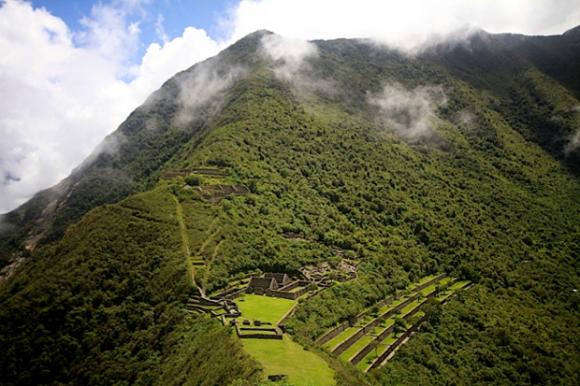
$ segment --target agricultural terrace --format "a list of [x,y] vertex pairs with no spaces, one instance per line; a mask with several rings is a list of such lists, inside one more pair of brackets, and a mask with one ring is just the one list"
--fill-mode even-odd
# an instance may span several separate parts
[[319,343],[326,349],[344,361],[356,366],[360,370],[365,372],[383,365],[393,355],[397,348],[407,340],[419,327],[424,320],[425,314],[422,310],[422,306],[426,303],[428,299],[433,298],[442,303],[448,300],[458,291],[466,287],[470,282],[455,280],[444,275],[426,277],[410,286],[399,295],[390,297],[380,302],[359,315],[349,324],[342,323],[329,331],[319,339]]
[[[300,345],[293,340],[285,333],[282,340],[264,339],[241,339],[244,349],[262,365],[265,379],[268,375],[287,375],[287,383],[298,386],[318,386],[335,385],[334,372],[324,360],[313,352],[304,350]],[[235,300],[242,314],[243,319],[270,323],[274,326],[291,311],[293,307],[297,304],[296,300],[249,294]]]
[[235,300],[242,314],[242,318],[252,321],[258,320],[262,322],[268,322],[275,326],[297,303],[296,300],[249,294],[247,294]]
[[265,375],[276,374],[284,374],[288,376],[287,380],[289,384],[299,386],[323,386],[335,384],[333,371],[325,361],[313,352],[304,350],[299,344],[291,340],[291,339],[286,333],[282,340],[254,339],[245,339],[241,340],[245,350],[261,364]]

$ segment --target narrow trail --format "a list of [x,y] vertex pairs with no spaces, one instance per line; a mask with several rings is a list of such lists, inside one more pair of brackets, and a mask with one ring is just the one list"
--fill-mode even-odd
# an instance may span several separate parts
[[195,288],[196,285],[195,278],[195,269],[191,263],[191,252],[190,248],[189,239],[187,235],[187,228],[184,220],[182,207],[178,200],[176,196],[172,196],[176,204],[176,216],[178,221],[180,233],[182,244],[182,248],[188,270],[190,274],[192,284]]
[[202,257],[203,252],[207,246],[215,237],[221,230],[221,227],[217,227],[219,228],[215,231],[216,232],[210,233],[216,222],[217,222],[218,218],[216,217],[212,222],[206,231],[209,235],[204,241],[199,248],[195,256]]
[[[207,263],[204,274],[203,282],[202,287],[202,292],[204,293],[206,292],[207,284],[209,276],[209,273],[214,260],[218,253],[218,251],[221,246],[223,242],[223,240],[222,240],[218,242],[214,248],[213,252],[210,259]],[[218,229],[217,233],[221,229]]]

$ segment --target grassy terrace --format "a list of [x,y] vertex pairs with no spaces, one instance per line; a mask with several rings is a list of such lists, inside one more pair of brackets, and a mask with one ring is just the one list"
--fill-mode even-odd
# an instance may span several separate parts
[[[352,336],[363,327],[375,319],[377,317],[369,314],[371,307],[366,310],[366,314],[359,320],[355,326],[349,327],[322,346],[332,351],[335,347]],[[419,281],[410,285],[405,291],[409,294],[406,296],[402,296],[398,299],[386,304],[379,308],[378,316],[379,316],[402,303],[411,296],[416,288],[430,281],[437,277],[437,275],[430,275],[423,278]],[[443,278],[442,280],[427,287],[420,291],[421,294],[426,295],[433,291],[437,285],[443,285],[447,283],[452,279],[448,278]],[[353,349],[350,347],[340,356],[347,359],[349,358],[346,353],[350,353]],[[361,348],[364,346],[359,347],[358,342],[356,342],[352,345]]]
[[355,366],[361,371],[366,372],[374,360],[380,355],[392,344],[397,340],[397,336],[391,334],[373,350]]
[[[414,294],[414,290],[418,287],[437,277],[437,275],[430,275],[423,278],[417,283],[413,283],[410,287],[406,289],[407,295],[382,306],[379,309],[378,316],[370,315],[369,312],[372,308],[367,309],[366,314],[359,320],[355,326],[346,329],[335,337],[322,346],[332,351],[335,347],[352,336],[363,327],[381,315],[387,312],[405,301]],[[343,353],[339,356],[346,360],[347,360],[365,345],[359,341],[370,341],[366,334],[360,340],[356,342]],[[446,285],[452,278],[443,278],[443,279],[423,289],[419,293],[425,296],[434,291],[435,287]],[[383,331],[383,328],[378,327],[374,330]]]
[[296,386],[319,385],[334,385],[334,374],[332,370],[325,361],[313,352],[304,350],[301,346],[290,339],[286,334],[282,340],[242,339],[243,348],[262,365],[265,376],[273,374],[286,374],[288,377],[288,383]]
[[[368,344],[372,342],[376,335],[380,334],[393,325],[395,321],[395,317],[405,317],[406,315],[422,305],[427,299],[419,299],[412,302],[406,306],[397,314],[387,319],[378,326],[373,329],[370,334],[368,333],[363,336],[341,355],[340,358],[346,361],[348,361],[359,351]],[[435,287],[435,284],[431,290],[431,291],[425,293],[425,295],[433,291]],[[416,316],[422,312],[417,312]],[[432,286],[425,288],[426,290]]]
[[250,320],[259,320],[263,322],[269,322],[274,325],[296,304],[295,300],[286,299],[264,296],[248,294],[236,300],[236,302],[242,314],[242,318]]
[[372,329],[370,334],[368,333],[363,336],[343,353],[340,356],[341,359],[348,361],[359,351],[373,340],[375,336],[381,333],[386,329],[390,327],[394,324],[394,318],[388,318],[383,322],[376,327]]
[[[377,351],[373,350],[359,362],[356,366],[358,369],[364,372],[368,371],[370,366],[375,359],[389,348],[397,339],[397,334],[392,333],[378,346]],[[443,301],[451,296],[466,285],[468,284],[468,281],[456,281],[434,298],[439,301]],[[407,313],[413,310],[417,302],[413,302],[401,310],[401,316],[403,316]],[[412,318],[411,324],[426,314],[422,311],[418,311]],[[449,278],[445,278],[440,283],[440,285],[446,285],[453,279]]]
[[[398,299],[388,304],[381,306],[378,313],[373,315],[367,314],[359,320],[356,326],[350,327],[325,344],[324,347],[331,350],[359,331],[363,327],[380,316],[404,302],[416,294],[420,294],[419,298],[409,303],[395,314],[380,323],[362,336],[341,354],[339,358],[347,363],[359,352],[372,342],[376,337],[394,325],[396,318],[400,317],[405,318],[412,312],[416,313],[406,321],[410,326],[425,314],[420,310],[417,310],[437,288],[442,288],[441,292],[434,298],[442,302],[458,290],[466,285],[469,282],[463,281],[453,282],[454,278],[446,277],[418,291],[413,290],[420,286],[437,277],[433,275],[422,279],[419,283],[415,283],[406,290],[404,295]],[[389,346],[397,340],[398,334],[391,333],[363,358],[356,366],[361,371],[366,372],[375,359],[389,348]]]
[[[386,339],[379,344],[376,350],[373,350],[359,362],[356,366],[360,371],[367,372],[370,366],[375,360],[379,356],[389,348],[392,344],[396,342],[400,334],[390,333],[386,338]],[[425,312],[419,311],[414,315],[413,319],[417,320],[425,315]]]
[[[372,310],[373,306],[366,309],[363,313],[363,317],[358,321],[356,326],[350,327],[323,345],[327,349],[331,350],[343,341],[347,339],[362,327],[374,319],[370,314]],[[413,283],[406,288],[406,292],[411,293],[418,287],[436,278],[439,275],[427,275],[417,282]],[[379,309],[378,315],[382,315],[390,309],[401,303],[405,299],[399,299],[381,306]]]
[[443,301],[445,300],[456,292],[456,291],[460,289],[469,283],[468,281],[457,281],[450,286],[444,291],[439,295],[435,298],[439,301]]
[[[281,374],[287,375],[289,384],[298,386],[321,385],[335,385],[334,372],[324,360],[313,352],[304,350],[300,345],[292,340],[288,335],[284,335],[283,340],[253,339],[240,339],[245,350],[261,364],[265,379],[268,375]],[[250,320],[259,320],[263,322],[269,322],[275,325],[296,304],[295,300],[247,294],[235,301],[242,313],[242,318]]]
[[441,287],[445,286],[451,282],[452,278],[447,277],[440,280],[440,281],[429,286],[418,292],[423,296],[427,296],[435,290],[437,286]]
[[359,320],[355,326],[349,327],[339,334],[334,338],[327,342],[324,346],[330,350],[332,350],[339,344],[353,335],[368,323],[374,319],[372,315],[365,315]]

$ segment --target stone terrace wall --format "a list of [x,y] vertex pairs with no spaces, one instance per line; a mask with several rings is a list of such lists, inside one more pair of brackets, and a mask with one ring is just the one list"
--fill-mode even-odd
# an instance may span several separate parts
[[[316,342],[320,345],[324,344],[331,340],[342,332],[350,326],[350,322],[348,320],[341,323],[320,337]],[[414,292],[419,291],[427,287],[437,281],[442,279],[448,275],[444,273],[437,276],[431,280],[418,287],[413,290]],[[380,308],[394,300],[394,296],[389,296],[375,305]],[[369,312],[365,310],[354,317],[354,323],[357,323],[362,317]]]
[[251,328],[244,327],[240,327],[236,322],[235,326],[236,332],[240,339],[265,339],[282,340],[283,336],[278,329],[274,328],[265,328],[249,327]]

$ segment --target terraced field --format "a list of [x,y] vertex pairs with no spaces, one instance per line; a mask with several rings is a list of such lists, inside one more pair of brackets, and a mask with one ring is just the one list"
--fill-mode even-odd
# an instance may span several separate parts
[[[390,297],[372,307],[376,313],[372,313],[368,310],[356,318],[356,322],[352,326],[340,325],[323,336],[319,341],[323,347],[339,357],[342,361],[349,362],[364,372],[380,366],[385,363],[388,358],[393,355],[395,350],[415,332],[423,321],[425,315],[421,308],[429,298],[434,298],[442,303],[448,300],[458,291],[466,287],[470,283],[465,281],[458,281],[444,275],[433,275],[424,278],[410,286],[398,298]],[[397,328],[397,319],[401,320]]]
[[435,276],[431,275],[412,285],[405,291],[408,295],[404,295],[397,299],[390,297],[375,306],[380,308],[377,315],[373,315],[368,311],[357,318],[357,322],[352,326],[347,327],[335,337],[322,345],[332,352],[340,355],[365,334],[375,327],[383,320],[385,320],[404,307],[416,297],[423,296],[431,292],[446,279],[444,275]]
[[[323,385],[335,385],[334,372],[325,360],[312,351],[305,350],[302,346],[292,340],[288,334],[284,334],[282,339],[278,340],[262,339],[241,339],[242,345],[247,352],[260,363],[265,378],[269,375],[283,374],[287,376],[287,383],[298,386]],[[270,323],[274,326],[285,316],[298,301],[294,300],[248,294],[236,300],[244,319],[253,321],[257,320]]]

